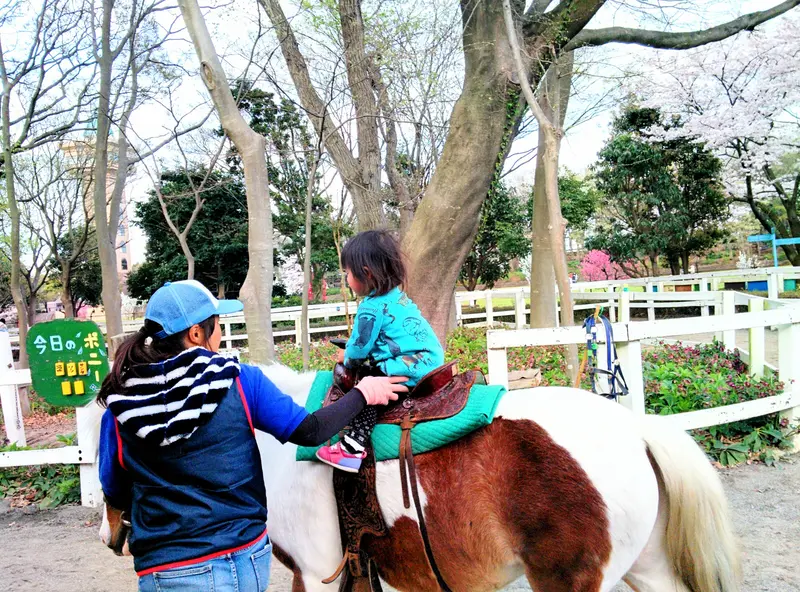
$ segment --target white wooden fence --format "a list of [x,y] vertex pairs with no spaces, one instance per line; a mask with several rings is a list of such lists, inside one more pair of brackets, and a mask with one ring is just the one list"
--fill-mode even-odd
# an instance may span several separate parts
[[[629,395],[618,400],[637,414],[645,414],[645,397],[642,367],[642,346],[655,340],[702,333],[717,333],[728,349],[736,348],[736,330],[749,330],[749,348],[742,356],[750,365],[750,372],[760,376],[769,365],[765,362],[765,331],[774,326],[778,332],[778,376],[785,386],[782,394],[742,403],[666,416],[667,420],[683,429],[703,428],[778,412],[782,412],[793,423],[800,420],[800,365],[797,360],[800,355],[800,307],[787,305],[783,302],[725,291],[721,306],[725,314],[701,317],[633,322],[626,313],[628,299],[635,294],[625,292],[620,295],[623,314],[619,322],[613,324],[614,339],[617,345],[620,362],[630,390]],[[507,349],[517,347],[582,344],[586,339],[583,327],[560,327],[543,329],[489,330],[487,337],[489,382],[508,386]],[[735,305],[748,303],[750,312],[735,314]],[[605,341],[604,332],[600,329],[598,337],[601,342]]]

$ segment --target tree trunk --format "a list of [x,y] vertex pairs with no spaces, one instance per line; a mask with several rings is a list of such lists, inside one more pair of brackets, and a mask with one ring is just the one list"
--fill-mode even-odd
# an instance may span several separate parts
[[[7,87],[8,80],[4,75],[4,89],[1,106],[2,114],[2,130],[3,162],[8,212],[11,220],[11,234],[10,238],[11,260],[10,289],[14,304],[17,310],[17,322],[19,333],[19,367],[28,368],[27,344],[28,318],[24,293],[22,286],[20,230],[20,212],[16,198],[13,159],[11,145],[10,112],[10,91]],[[25,406],[30,407],[26,394]]]
[[307,191],[305,207],[305,238],[303,264],[303,274],[304,278],[302,294],[301,319],[301,341],[303,364],[303,371],[309,371],[310,349],[309,318],[308,308],[309,304],[309,293],[311,286],[311,258],[312,208],[319,154],[316,154],[309,172],[307,183]]
[[274,358],[274,346],[270,311],[273,274],[273,228],[268,188],[269,182],[265,157],[266,151],[265,138],[248,127],[238,109],[230,90],[230,86],[218,57],[198,4],[196,0],[180,0],[179,5],[200,62],[202,77],[220,117],[222,126],[237,148],[243,161],[248,211],[248,273],[239,295],[244,304],[248,335],[249,357],[253,363],[270,363]]
[[62,270],[61,274],[62,292],[61,296],[62,304],[64,307],[64,313],[67,318],[75,318],[75,310],[73,305],[71,287],[70,288],[71,270],[71,264],[67,261],[62,261],[61,264]]
[[689,252],[686,252],[682,253],[682,262],[683,272],[687,274],[691,272],[689,271],[690,265],[690,254]]
[[[564,243],[566,223],[562,215],[558,192],[558,160],[561,131],[558,126],[561,122],[555,121],[543,112],[536,99],[528,80],[527,71],[517,39],[516,27],[514,23],[509,0],[503,0],[504,21],[519,81],[528,106],[538,122],[539,128],[544,135],[544,151],[542,160],[545,183],[545,191],[549,216],[549,226],[550,246],[553,256],[553,263],[561,310],[561,326],[574,326],[574,312]],[[575,382],[578,372],[577,346],[573,344],[566,347],[566,370],[571,384]],[[553,86],[558,93],[559,85]]]
[[499,3],[462,1],[464,28],[465,79],[464,87],[451,115],[448,136],[434,176],[404,238],[404,245],[409,263],[408,292],[430,322],[440,341],[444,343],[451,316],[452,295],[461,267],[472,247],[479,226],[481,209],[497,167],[502,167],[506,150],[513,137],[519,102],[518,93],[508,80],[507,73],[514,68],[508,59],[508,47]]
[[[557,314],[554,263],[554,258],[550,241],[550,214],[547,201],[544,166],[545,136],[540,126],[538,137],[537,164],[535,173],[530,287],[531,303],[531,313],[530,326],[534,328],[555,327]],[[549,68],[540,85],[539,103],[546,117],[563,125],[568,106],[574,58],[570,52]],[[556,150],[560,153],[561,140],[559,136]]]
[[[116,245],[117,231],[116,225],[109,225],[108,196],[108,148],[110,128],[110,102],[113,59],[110,43],[113,0],[103,0],[101,32],[101,49],[99,58],[100,80],[96,135],[95,140],[95,158],[93,182],[93,193],[94,215],[102,280],[102,300],[105,316],[106,332],[109,343],[112,337],[123,334],[121,307],[120,285],[117,270]],[[128,167],[126,163],[118,162],[118,167]]]
[[[378,177],[375,176],[375,155],[373,137],[377,142],[377,111],[369,103],[367,92],[372,93],[370,71],[362,71],[368,64],[364,57],[363,22],[360,18],[360,10],[353,0],[342,0],[340,7],[343,35],[345,42],[345,58],[348,62],[348,75],[356,110],[366,109],[357,114],[357,121],[359,149],[365,148],[356,159],[339,131],[340,125],[332,120],[325,104],[318,94],[311,80],[305,60],[299,49],[297,40],[278,0],[259,0],[275,28],[281,50],[301,103],[313,125],[318,138],[322,138],[321,129],[325,129],[324,141],[326,150],[333,160],[345,186],[352,197],[359,231],[382,226],[385,221],[380,193],[379,176],[380,154],[378,149]],[[361,70],[361,74],[349,72],[350,63]],[[361,138],[361,126],[369,137]],[[362,155],[366,157],[366,162],[361,162]]]

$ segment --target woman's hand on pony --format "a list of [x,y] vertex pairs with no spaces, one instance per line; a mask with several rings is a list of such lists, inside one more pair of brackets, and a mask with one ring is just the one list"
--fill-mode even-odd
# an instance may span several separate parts
[[389,377],[367,376],[359,381],[356,387],[363,395],[368,405],[386,405],[390,402],[398,399],[399,394],[406,393],[410,390],[404,383],[409,379],[407,377],[393,376]]

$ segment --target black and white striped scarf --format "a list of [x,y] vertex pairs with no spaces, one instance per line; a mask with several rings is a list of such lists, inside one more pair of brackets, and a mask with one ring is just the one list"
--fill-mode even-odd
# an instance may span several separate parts
[[127,378],[124,382],[128,395],[112,394],[107,397],[107,406],[119,422],[149,444],[166,446],[180,440],[189,438],[196,430],[208,421],[240,372],[239,360],[217,354],[196,346],[172,358],[158,363],[136,366],[135,377]]

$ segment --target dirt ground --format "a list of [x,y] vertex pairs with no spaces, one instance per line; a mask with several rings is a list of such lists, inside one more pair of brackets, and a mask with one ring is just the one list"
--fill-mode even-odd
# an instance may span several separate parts
[[[11,510],[0,500],[0,592],[51,592],[55,591],[96,592],[124,592],[137,590],[130,558],[117,558],[97,538],[99,514],[95,511],[79,507],[65,507],[57,510],[26,513],[20,509]],[[745,583],[743,590],[750,592],[797,592],[800,588],[800,457],[796,456],[772,468],[761,465],[744,466],[723,471],[722,476],[733,510],[736,528],[741,540],[744,553]],[[273,569],[273,578],[270,591],[287,592],[291,589],[288,571],[276,563]],[[508,588],[517,592],[529,589],[523,580]]]

